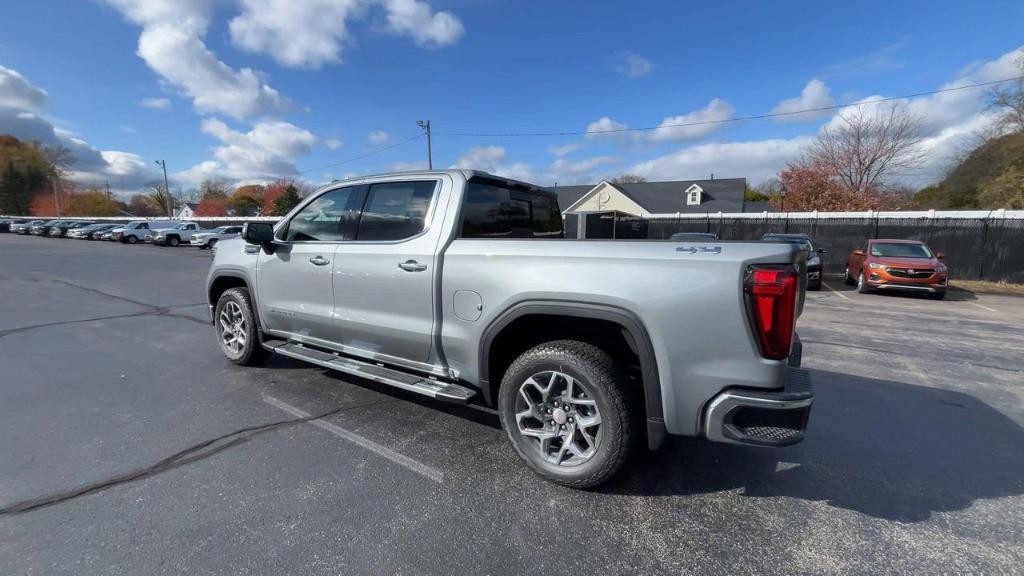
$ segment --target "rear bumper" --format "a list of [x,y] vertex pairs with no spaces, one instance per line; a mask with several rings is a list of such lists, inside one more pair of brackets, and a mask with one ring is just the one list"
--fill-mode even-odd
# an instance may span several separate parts
[[705,416],[705,433],[708,439],[717,442],[775,447],[791,445],[803,440],[813,400],[813,391],[808,371],[791,366],[787,370],[785,389],[772,391],[744,389],[732,389],[724,391],[715,397],[708,405]]

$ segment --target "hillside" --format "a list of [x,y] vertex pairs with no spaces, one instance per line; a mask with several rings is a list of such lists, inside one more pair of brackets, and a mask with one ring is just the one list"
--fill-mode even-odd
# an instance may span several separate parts
[[915,203],[922,209],[1024,209],[1024,132],[1018,132],[988,141],[976,149],[940,183],[923,189],[915,195]]

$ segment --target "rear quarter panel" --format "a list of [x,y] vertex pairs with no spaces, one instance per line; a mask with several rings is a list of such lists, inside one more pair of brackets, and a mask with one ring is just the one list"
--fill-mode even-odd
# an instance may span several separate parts
[[[789,244],[720,242],[701,246],[720,247],[720,253],[679,251],[694,245],[669,241],[486,240],[462,239],[453,241],[445,253],[442,287],[442,343],[448,362],[466,381],[479,382],[478,346],[488,325],[510,308],[525,301],[559,301],[601,304],[626,310],[637,316],[650,336],[658,367],[665,421],[669,434],[695,435],[700,429],[699,417],[705,402],[724,388],[734,386],[774,388],[782,385],[784,363],[761,358],[748,325],[742,288],[745,266],[756,262],[791,263],[801,253]],[[477,321],[462,320],[454,314],[454,294],[462,289],[479,293],[484,306]],[[491,380],[500,380],[500,375],[490,375]]]

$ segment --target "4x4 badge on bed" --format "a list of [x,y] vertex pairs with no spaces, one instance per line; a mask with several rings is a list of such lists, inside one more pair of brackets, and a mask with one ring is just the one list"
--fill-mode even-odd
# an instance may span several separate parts
[[686,252],[690,254],[703,253],[721,254],[721,246],[681,246],[676,248],[676,251],[681,252]]

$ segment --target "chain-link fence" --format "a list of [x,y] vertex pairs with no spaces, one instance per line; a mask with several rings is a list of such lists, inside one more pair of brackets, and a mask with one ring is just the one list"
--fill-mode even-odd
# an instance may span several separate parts
[[1017,218],[901,218],[897,217],[817,218],[811,217],[789,218],[776,216],[761,218],[734,218],[709,215],[705,218],[645,218],[617,215],[602,228],[591,227],[588,219],[587,238],[613,237],[608,232],[613,225],[616,239],[637,238],[666,239],[678,232],[715,232],[722,240],[756,240],[768,233],[804,233],[811,237],[818,247],[828,250],[824,257],[826,273],[841,273],[846,265],[846,259],[853,250],[862,246],[865,240],[878,238],[913,239],[925,242],[933,251],[945,253],[945,262],[954,278],[975,279],[1024,283],[1024,220]]

